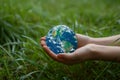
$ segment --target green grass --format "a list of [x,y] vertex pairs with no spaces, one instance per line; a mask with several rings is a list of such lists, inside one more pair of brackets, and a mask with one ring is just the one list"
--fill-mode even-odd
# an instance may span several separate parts
[[120,79],[120,64],[118,63],[113,62],[95,61],[88,61],[80,63],[75,65],[69,66],[53,61],[50,57],[46,55],[42,48],[39,44],[39,40],[42,36],[46,35],[49,29],[56,25],[63,24],[67,25],[71,28],[77,33],[88,35],[94,37],[99,37],[115,35],[120,33],[120,1],[118,0],[0,0],[0,80],[116,80]]

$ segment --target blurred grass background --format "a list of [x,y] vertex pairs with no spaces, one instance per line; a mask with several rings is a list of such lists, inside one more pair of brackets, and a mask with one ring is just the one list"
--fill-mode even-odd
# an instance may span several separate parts
[[68,26],[73,29],[76,33],[78,33],[94,37],[100,37],[109,36],[113,35],[120,34],[120,1],[118,0],[0,0],[0,80],[119,80],[120,78],[120,64],[118,63],[113,62],[95,61],[88,61],[80,63],[75,65],[69,66],[53,61],[50,57],[46,55],[42,48],[39,44],[39,41],[40,37],[44,36],[47,34],[48,30],[54,26],[61,24],[64,24]]

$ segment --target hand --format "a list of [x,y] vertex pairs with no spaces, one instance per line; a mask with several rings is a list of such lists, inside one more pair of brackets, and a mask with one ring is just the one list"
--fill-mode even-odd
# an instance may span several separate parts
[[[93,59],[91,57],[92,51],[91,53],[92,49],[91,46],[92,48],[92,44],[90,44],[86,45],[89,41],[86,40],[90,40],[86,37],[88,36],[85,36],[77,34],[76,36],[77,36],[79,46],[78,44],[78,46],[79,48],[75,51],[72,53],[65,53],[57,54],[57,55],[48,48],[45,41],[45,37],[42,37],[41,40],[41,44],[43,48],[46,52],[52,59],[65,64],[73,64],[81,62],[86,60]],[[86,46],[84,46],[85,44]],[[82,47],[83,46],[85,47]]]
[[42,37],[41,40],[41,44],[43,48],[50,57],[55,60],[62,63],[67,64],[73,64],[81,62],[87,60],[98,60],[111,61],[115,61],[120,62],[120,47],[118,46],[106,46],[109,44],[113,43],[113,41],[114,41],[120,37],[120,35],[110,37],[102,38],[93,38],[78,34],[76,34],[76,35],[78,42],[78,49],[77,49],[72,53],[62,53],[57,55],[50,50],[47,46],[45,41],[45,37]]

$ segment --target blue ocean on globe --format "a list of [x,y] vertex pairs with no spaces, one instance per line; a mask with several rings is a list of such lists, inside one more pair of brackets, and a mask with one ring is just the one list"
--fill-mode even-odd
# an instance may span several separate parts
[[49,30],[49,31],[46,37],[46,43],[50,50],[52,50],[55,54],[64,53],[69,53],[74,52],[77,48],[77,43],[78,45],[77,39],[75,34],[70,28],[65,25],[59,25],[57,26],[56,26]]

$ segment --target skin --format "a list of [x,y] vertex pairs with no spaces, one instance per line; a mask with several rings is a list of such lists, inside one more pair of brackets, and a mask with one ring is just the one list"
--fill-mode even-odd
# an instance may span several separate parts
[[97,60],[112,61],[120,62],[120,48],[119,44],[120,45],[119,41],[120,35],[113,36],[109,37],[99,38],[94,38],[87,36],[79,34],[76,34],[76,35],[78,42],[78,47],[73,53],[67,54],[66,53],[58,54],[57,55],[50,50],[47,46],[45,40],[47,39],[44,37],[42,37],[40,41],[41,46],[42,46],[45,51],[53,60],[66,64],[74,64],[82,62],[88,60]]

